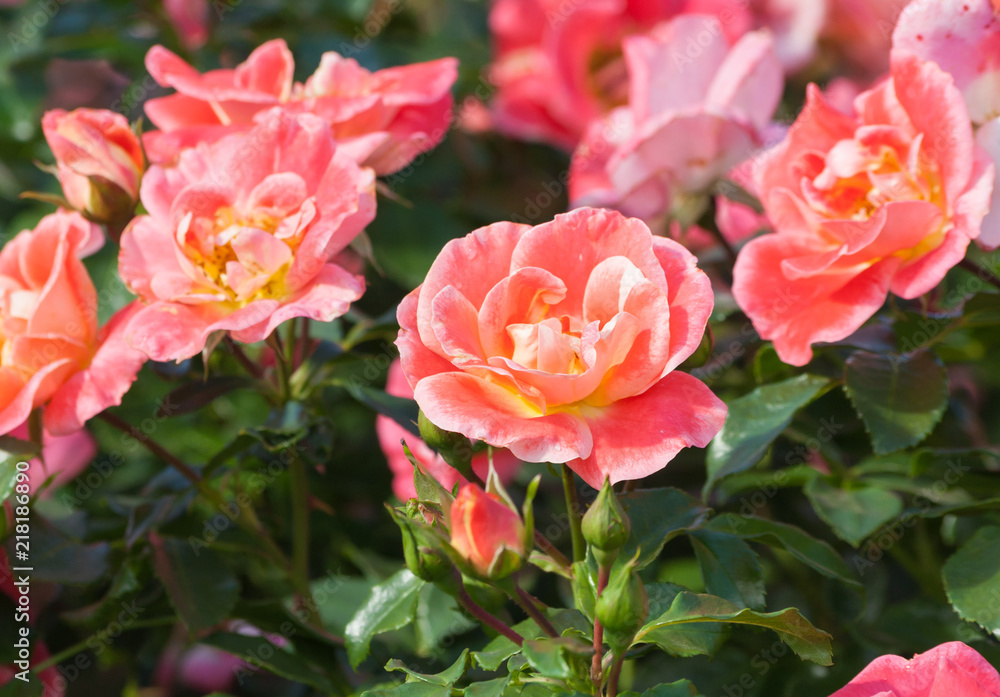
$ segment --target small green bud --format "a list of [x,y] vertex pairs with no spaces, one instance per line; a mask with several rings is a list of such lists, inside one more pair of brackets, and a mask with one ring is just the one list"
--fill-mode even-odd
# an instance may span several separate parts
[[418,425],[422,440],[431,448],[439,453],[446,463],[464,476],[467,480],[472,481],[476,479],[472,469],[472,460],[474,449],[472,442],[462,434],[446,431],[433,424],[421,410],[418,417]]
[[597,599],[595,606],[595,615],[605,628],[605,639],[615,652],[627,650],[638,631],[646,621],[649,611],[648,597],[633,560],[613,573],[608,585]]
[[615,560],[618,550],[627,542],[630,532],[630,522],[626,513],[618,501],[608,478],[606,478],[604,485],[593,503],[582,519],[582,529],[583,535],[598,562],[603,565],[608,565]]
[[407,568],[417,577],[428,582],[437,582],[451,573],[452,565],[443,552],[427,546],[426,540],[431,538],[424,532],[430,527],[437,524],[432,515],[428,521],[429,512],[415,500],[411,500],[407,505],[405,513],[398,509],[394,519],[401,528],[404,557]]

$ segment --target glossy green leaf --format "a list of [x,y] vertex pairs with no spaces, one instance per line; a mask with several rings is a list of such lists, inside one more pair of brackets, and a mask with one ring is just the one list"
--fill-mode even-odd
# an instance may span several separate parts
[[839,538],[856,547],[885,524],[894,519],[903,511],[902,500],[894,493],[881,488],[855,483],[849,488],[840,488],[833,485],[826,477],[816,476],[804,487],[804,491],[817,513],[832,529]]
[[200,548],[196,550],[184,539],[155,537],[151,540],[154,552],[154,569],[166,589],[171,602],[190,632],[199,632],[219,624],[229,617],[239,598],[240,588],[237,578],[224,562],[220,555],[210,548]]
[[878,454],[889,453],[918,444],[933,430],[945,412],[948,402],[948,382],[945,370],[939,359],[929,350],[924,349],[908,355],[879,354],[862,351],[856,352],[846,362],[845,389],[870,433],[874,450]]
[[713,517],[703,529],[721,531],[740,536],[746,540],[760,543],[786,551],[799,561],[825,576],[859,588],[861,586],[840,554],[824,541],[815,538],[795,526],[756,517],[728,513]]
[[697,527],[708,511],[701,503],[681,490],[673,488],[661,488],[636,491],[620,496],[619,500],[628,514],[631,525],[630,537],[621,551],[617,563],[621,564],[635,556],[636,552],[640,551],[637,567],[641,569],[656,559],[666,542],[687,530]]
[[708,623],[720,623],[746,625],[773,630],[801,658],[826,666],[832,664],[831,636],[810,624],[796,609],[791,608],[771,613],[761,613],[746,609],[742,609],[726,600],[715,596],[681,592],[676,597],[668,610],[662,614],[649,620],[638,633],[634,643],[655,643],[658,632],[678,625]]
[[697,689],[689,680],[681,680],[676,682],[668,684],[661,684],[649,689],[642,693],[632,692],[619,693],[619,697],[700,697]]
[[592,646],[583,645],[578,639],[570,637],[562,637],[556,638],[543,637],[536,639],[529,639],[525,640],[522,652],[529,665],[542,676],[555,679],[571,679],[575,673],[573,665],[574,661],[581,662],[583,656],[592,655]]
[[757,556],[741,538],[731,534],[706,530],[698,530],[689,534],[702,574],[708,592],[726,599],[741,607],[759,610],[764,608],[766,591],[761,567]]
[[708,494],[717,481],[729,475],[749,469],[761,460],[770,445],[789,424],[797,411],[817,398],[831,383],[826,377],[805,374],[779,383],[759,387],[752,392],[731,402],[725,425],[709,446],[707,457],[708,477],[703,493]]
[[[699,655],[713,656],[721,647],[729,635],[729,628],[721,623],[700,623],[696,624],[678,624],[660,627],[648,637],[649,641],[673,656],[688,657]],[[680,594],[687,592],[685,588],[671,583],[646,583],[646,589],[649,600],[649,618],[659,617],[668,612]]]
[[943,567],[942,574],[948,599],[959,615],[965,620],[976,623],[995,635],[1000,635],[1000,615],[997,611],[997,600],[1000,596],[1000,526],[987,526],[981,528],[947,560]]
[[411,622],[414,616],[419,593],[425,582],[413,575],[409,570],[403,569],[382,583],[373,587],[367,599],[354,615],[345,630],[345,640],[351,664],[356,667],[368,654],[372,638],[376,635],[402,627]]
[[469,665],[469,652],[467,648],[450,667],[437,674],[426,674],[413,671],[406,667],[402,661],[396,659],[390,660],[384,668],[389,672],[398,671],[406,673],[408,682],[416,681],[440,686],[451,687],[463,677]]

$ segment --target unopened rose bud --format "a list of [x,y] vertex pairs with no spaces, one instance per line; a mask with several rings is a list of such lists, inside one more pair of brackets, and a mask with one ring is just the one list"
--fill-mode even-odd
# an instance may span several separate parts
[[615,652],[627,650],[634,636],[646,621],[649,611],[648,596],[633,561],[613,572],[609,583],[597,599],[595,607],[595,615],[604,627],[606,640]]
[[499,496],[489,494],[476,485],[467,484],[459,492],[450,509],[451,545],[455,550],[480,576],[492,579],[505,578],[521,567],[525,553],[525,527],[518,513],[506,505]]
[[415,500],[411,500],[407,506],[405,516],[400,510],[393,516],[401,530],[405,563],[408,569],[417,577],[428,582],[436,582],[448,576],[453,566],[441,551],[422,543],[419,526],[435,524],[427,520],[425,509]]
[[56,158],[57,174],[66,199],[71,206],[95,222],[108,223],[125,223],[132,217],[139,195],[139,188],[145,165],[141,144],[124,116],[107,110],[82,108],[69,112],[59,109],[47,112],[43,117],[42,124],[45,137]]
[[605,478],[604,485],[582,520],[582,532],[596,559],[602,565],[610,565],[616,559],[619,549],[627,542],[630,532],[630,522],[626,513],[619,503],[608,478]]

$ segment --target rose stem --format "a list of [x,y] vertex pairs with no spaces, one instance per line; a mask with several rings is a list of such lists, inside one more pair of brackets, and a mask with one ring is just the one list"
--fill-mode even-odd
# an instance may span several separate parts
[[578,499],[573,471],[563,463],[562,468],[563,482],[568,515],[571,529],[573,554],[573,561],[583,561],[586,553],[585,543],[582,532],[582,514]]
[[537,604],[539,601],[525,591],[520,586],[515,586],[515,593],[511,596],[517,605],[523,609],[549,637],[559,638],[559,633],[539,608]]
[[[597,690],[600,691],[601,684],[603,680],[603,669],[602,665],[603,651],[603,642],[604,630],[600,620],[595,617],[594,624],[594,628],[593,643],[594,653],[591,670],[591,678]],[[595,596],[595,601],[599,597],[606,587],[608,583],[610,575],[610,566],[605,564],[599,565],[597,589]]]

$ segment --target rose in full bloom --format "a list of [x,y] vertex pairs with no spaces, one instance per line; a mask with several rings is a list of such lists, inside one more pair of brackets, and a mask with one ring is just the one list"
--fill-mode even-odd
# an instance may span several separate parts
[[338,151],[327,123],[312,114],[293,116],[276,109],[265,113],[248,133],[230,135],[217,142],[184,151],[175,167],[152,166],[143,181],[141,199],[149,214],[136,218],[122,235],[119,268],[125,283],[148,304],[134,316],[128,330],[129,342],[155,360],[181,360],[202,351],[211,333],[228,331],[235,340],[250,343],[265,339],[280,323],[298,316],[327,322],[343,314],[364,292],[364,280],[334,263],[334,259],[375,216],[374,173]]
[[458,495],[450,506],[451,545],[481,576],[496,578],[510,574],[519,564],[519,560],[526,556],[525,527],[519,514],[498,496],[487,492],[475,484],[466,484],[459,491]]
[[173,159],[180,149],[202,142],[213,142],[226,133],[248,130],[260,112],[279,105],[294,113],[312,112],[328,122],[340,147],[360,164],[373,168],[379,175],[390,174],[408,165],[417,155],[431,149],[442,140],[450,124],[453,101],[451,88],[457,77],[457,60],[449,58],[370,72],[357,63],[334,52],[325,53],[317,70],[304,84],[293,83],[294,60],[283,39],[264,43],[234,70],[215,70],[202,75],[163,46],[154,46],[146,56],[146,66],[159,84],[175,88],[178,93],[146,102],[146,114],[161,131],[146,134],[146,146],[154,163]]
[[[379,415],[376,420],[376,429],[379,443],[393,474],[393,492],[402,502],[416,497],[413,467],[405,454],[402,442],[404,440],[424,472],[436,480],[450,492],[458,481],[465,482],[464,478],[439,455],[423,442],[390,418]],[[404,375],[400,362],[396,360],[389,369],[386,384],[386,393],[398,397],[412,399],[413,392]],[[496,448],[493,453],[493,465],[501,481],[509,481],[515,474],[521,463],[508,451]],[[472,468],[481,479],[486,480],[489,469],[489,454],[485,452],[473,455]]]
[[[783,70],[768,32],[750,32],[730,47],[723,36],[723,26],[709,15],[686,15],[659,26],[648,34],[629,37],[623,45],[629,73],[629,103],[592,125],[573,157],[570,180],[570,198],[574,206],[610,206],[659,228],[662,219],[689,196],[698,195],[764,143],[764,133],[779,103],[784,83]],[[691,44],[700,48],[698,55],[688,57]]]
[[497,128],[508,135],[522,139],[546,142],[573,151],[591,123],[627,102],[629,89],[621,42],[625,37],[652,29],[657,23],[691,13],[707,14],[717,18],[728,40],[733,41],[750,29],[753,19],[749,3],[714,0],[496,0],[490,15],[490,25],[495,47],[495,58],[490,70],[490,80],[497,90],[492,104]]
[[201,48],[207,42],[209,34],[209,0],[163,0],[163,6],[168,18],[185,47],[190,50]]
[[[912,52],[924,59],[932,61],[951,74],[964,97],[972,121],[979,126],[976,136],[978,142],[991,156],[995,164],[1000,168],[1000,4],[992,0],[916,0],[909,4],[901,14],[893,36],[893,47]],[[1000,247],[1000,187],[995,187],[990,211],[982,227],[982,233],[976,242],[989,249]]]
[[[34,494],[49,477],[54,477],[53,482],[43,495],[48,495],[57,487],[67,484],[85,470],[97,453],[97,442],[86,429],[60,436],[53,436],[43,430],[42,439],[42,457],[31,460],[28,472],[30,493]],[[31,436],[26,422],[13,430],[9,435],[27,441]]]
[[948,695],[956,697],[1000,697],[1000,675],[980,654],[962,642],[950,642],[938,646],[909,660],[893,655],[880,656],[863,670],[848,685],[834,693],[831,697],[943,697]]
[[27,419],[32,409],[46,405],[42,425],[50,435],[65,435],[79,431],[87,420],[107,408],[119,404],[146,358],[123,342],[123,328],[136,309],[134,303],[119,311],[104,327],[98,328],[96,289],[78,256],[94,246],[91,240],[101,233],[78,213],[61,211],[44,217],[33,231],[22,231],[0,251],[0,334],[3,338],[0,353],[0,434],[10,433]]
[[760,160],[756,176],[764,207],[777,233],[753,239],[741,251],[734,270],[734,296],[763,338],[772,340],[782,361],[802,366],[812,358],[811,344],[846,339],[881,307],[889,292],[909,300],[930,291],[964,256],[968,243],[979,235],[981,222],[989,207],[995,170],[987,154],[976,146],[965,104],[950,77],[934,64],[923,62],[913,55],[896,52],[890,78],[858,96],[850,116],[832,107],[815,86],[811,86],[804,109],[786,139]]
[[705,446],[722,427],[727,408],[701,381],[674,369],[699,346],[714,303],[710,283],[691,253],[672,240],[654,237],[645,223],[608,210],[578,209],[537,227],[499,222],[447,243],[422,284],[405,298],[397,312],[401,328],[397,342],[405,375],[425,416],[440,428],[511,450],[521,461],[565,463],[597,489],[608,475],[612,482],[640,478],[663,468],[684,446]]
[[142,146],[123,115],[103,109],[80,108],[69,112],[59,109],[46,112],[42,120],[44,135],[56,158],[58,178],[69,204],[91,219],[100,222],[127,221],[133,214],[138,197],[141,178],[145,166]]
[[234,69],[220,69],[201,74],[171,51],[158,45],[151,48],[144,59],[150,75],[159,85],[176,89],[175,94],[148,100],[144,105],[146,116],[160,130],[144,133],[144,144],[152,162],[165,162],[174,159],[180,150],[205,142],[213,142],[226,134],[251,128],[256,115],[289,100],[293,88],[294,59],[284,40],[276,39],[263,44],[252,52],[248,58]]

